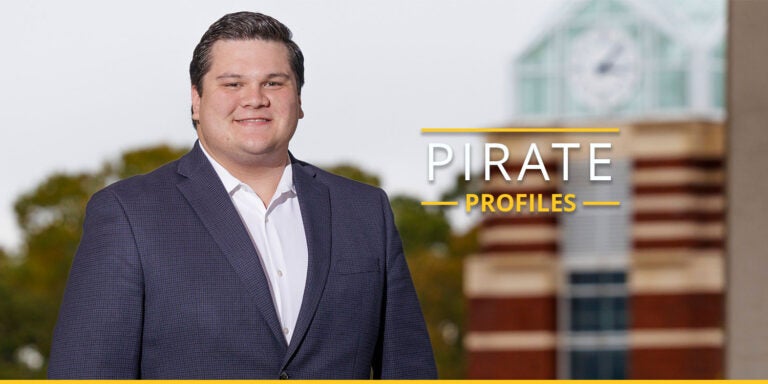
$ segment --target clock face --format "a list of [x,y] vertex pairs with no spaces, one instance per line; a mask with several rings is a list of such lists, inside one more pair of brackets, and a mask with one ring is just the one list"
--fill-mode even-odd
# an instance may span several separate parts
[[577,100],[589,107],[600,110],[606,110],[617,106],[627,101],[633,94],[636,89],[640,76],[640,62],[639,51],[635,42],[624,30],[614,27],[602,27],[588,30],[577,37],[570,51],[567,80],[572,94]]

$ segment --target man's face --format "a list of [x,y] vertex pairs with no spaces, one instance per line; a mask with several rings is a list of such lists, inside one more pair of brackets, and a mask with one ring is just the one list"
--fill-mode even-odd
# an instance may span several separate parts
[[224,166],[234,166],[265,165],[285,161],[289,142],[303,113],[295,76],[292,71],[288,58],[288,50],[282,43],[258,40],[220,40],[213,44],[211,51],[211,67],[202,79],[203,91],[201,95],[193,85],[192,90],[193,119],[198,120],[197,130],[199,139],[207,151]]

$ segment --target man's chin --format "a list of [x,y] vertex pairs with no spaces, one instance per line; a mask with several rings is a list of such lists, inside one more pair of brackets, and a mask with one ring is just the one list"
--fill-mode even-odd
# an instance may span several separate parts
[[255,165],[271,165],[277,163],[284,163],[288,158],[288,148],[264,147],[248,147],[242,153],[242,157],[244,161]]

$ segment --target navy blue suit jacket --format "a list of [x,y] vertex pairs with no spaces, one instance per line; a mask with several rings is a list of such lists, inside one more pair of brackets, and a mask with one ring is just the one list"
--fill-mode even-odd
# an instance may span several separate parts
[[306,233],[309,257],[306,288],[291,344],[286,344],[257,252],[229,196],[197,143],[191,153],[148,174],[117,182],[95,194],[88,205],[81,243],[74,259],[54,334],[48,373],[49,378],[143,378],[314,379],[379,377],[384,378],[437,378],[431,346],[386,195],[381,190],[328,173],[292,158],[293,173]]

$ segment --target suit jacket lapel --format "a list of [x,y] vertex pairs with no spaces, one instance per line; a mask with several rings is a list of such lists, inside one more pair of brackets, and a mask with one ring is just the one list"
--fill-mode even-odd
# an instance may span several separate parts
[[178,188],[188,201],[254,299],[261,314],[272,331],[274,337],[287,348],[286,342],[279,323],[266,276],[262,268],[260,259],[232,201],[205,155],[196,143],[193,149],[179,161],[178,173],[188,178],[178,184]]
[[331,218],[330,195],[328,188],[323,184],[316,180],[316,173],[313,168],[291,157],[295,185],[298,196],[308,249],[308,262],[307,279],[301,307],[293,335],[284,360],[283,367],[288,363],[302,341],[313,318],[324,289],[330,267],[331,251]]

